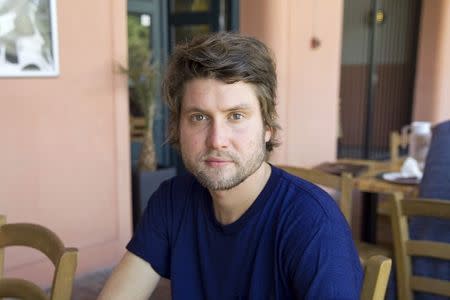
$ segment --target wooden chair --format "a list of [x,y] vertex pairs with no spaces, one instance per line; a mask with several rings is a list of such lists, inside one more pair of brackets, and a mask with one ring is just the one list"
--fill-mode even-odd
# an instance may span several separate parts
[[364,265],[364,275],[365,273],[361,295],[361,300],[382,300],[384,299],[391,270],[392,264],[392,260],[388,258],[381,255],[377,255],[371,257],[365,261]]
[[[320,170],[289,166],[277,166],[280,168],[294,175],[320,186],[332,189],[340,192],[339,206],[343,214],[351,227],[352,205],[353,177],[349,174],[345,173],[340,176],[327,173]],[[392,252],[389,248],[366,243],[355,239],[355,244],[359,254],[362,265],[371,257],[375,255],[382,255],[386,257],[392,257]]]
[[[413,299],[413,291],[435,294],[450,297],[450,282],[448,281],[413,275],[411,261],[411,256],[436,258],[446,260],[450,260],[450,244],[446,243],[421,240],[410,240],[409,233],[408,217],[417,216],[432,217],[450,219],[450,201],[446,200],[420,199],[408,199],[402,200],[393,198],[392,203],[392,209],[391,220],[394,243],[394,251],[396,259],[397,284],[398,288],[398,298],[401,300],[408,300]],[[441,234],[450,234],[444,232]]]
[[[20,223],[12,223],[6,224],[6,220],[5,216],[0,215],[0,298],[5,297],[16,297],[20,299],[45,300],[67,300],[71,298],[72,285],[77,263],[77,249],[73,248],[65,248],[62,242],[55,233],[44,227],[36,224]],[[50,296],[47,295],[42,289],[32,282],[23,279],[15,278],[3,278],[4,256],[4,248],[8,246],[24,246],[33,248],[42,252],[49,258],[55,267]]]
[[130,137],[131,141],[139,142],[143,142],[146,133],[147,127],[147,125],[144,117],[136,117],[130,116]]

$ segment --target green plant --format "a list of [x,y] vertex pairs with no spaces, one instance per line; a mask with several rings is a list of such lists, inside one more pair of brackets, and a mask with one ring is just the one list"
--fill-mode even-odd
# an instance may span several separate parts
[[128,75],[130,90],[130,99],[140,110],[146,121],[146,131],[142,145],[141,152],[139,158],[138,166],[139,170],[146,170],[148,171],[156,169],[156,158],[154,141],[153,136],[153,127],[155,111],[155,89],[156,73],[155,69],[151,63],[151,53],[149,49],[149,27],[144,27],[140,25],[138,17],[128,16],[128,51],[129,57],[128,62],[128,68],[121,67],[121,70]]

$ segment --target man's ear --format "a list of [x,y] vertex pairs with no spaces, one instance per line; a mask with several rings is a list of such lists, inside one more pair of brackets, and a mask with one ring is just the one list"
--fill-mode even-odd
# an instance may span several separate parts
[[265,141],[266,143],[270,141],[272,136],[272,132],[271,127],[270,129],[267,125],[266,127],[265,134]]

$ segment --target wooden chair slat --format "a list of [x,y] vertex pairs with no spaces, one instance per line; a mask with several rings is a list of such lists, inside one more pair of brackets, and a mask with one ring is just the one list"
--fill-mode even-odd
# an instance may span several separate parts
[[[446,219],[450,218],[450,206],[448,205],[449,201],[445,200],[428,199],[422,198],[424,199],[408,199],[402,206],[402,214],[409,216],[422,216],[427,217],[446,218]],[[427,205],[431,202],[433,202],[433,205]]]
[[411,285],[413,290],[423,292],[450,297],[450,284],[448,281],[418,276],[412,276],[411,279]]
[[130,139],[133,141],[142,142],[144,139],[147,130],[147,126],[146,121],[144,117],[130,117]]
[[392,260],[381,255],[377,255],[369,258],[364,265],[365,275],[361,295],[361,300],[383,300],[384,298],[388,282],[392,264]]
[[72,295],[73,282],[76,269],[77,255],[77,249],[73,248],[67,248],[60,261],[59,266],[56,270],[53,283],[52,285],[53,287],[51,300],[66,299],[67,295]]
[[45,254],[52,262],[56,266],[58,263],[60,257],[64,251],[64,246],[60,239],[52,232],[46,228],[37,224],[19,223],[13,224],[6,224],[0,227],[0,246],[1,248],[9,246],[21,246],[30,247],[38,250]]
[[440,242],[428,241],[424,241],[410,240],[406,242],[406,251],[408,255],[417,256],[423,256],[441,259],[450,260],[450,244]]
[[14,296],[24,300],[47,300],[51,299],[48,296],[40,287],[33,283],[22,279],[14,278],[2,278],[0,281],[0,295],[14,295]]
[[393,254],[391,250],[391,249],[384,247],[375,245],[360,241],[355,241],[355,244],[359,254],[360,260],[363,265],[365,264],[367,260],[374,256],[379,255],[383,256],[387,258],[392,258]]

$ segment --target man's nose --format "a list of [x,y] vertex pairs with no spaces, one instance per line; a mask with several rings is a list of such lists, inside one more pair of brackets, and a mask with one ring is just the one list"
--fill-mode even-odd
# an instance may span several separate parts
[[221,149],[226,148],[228,147],[229,135],[229,128],[224,124],[219,121],[216,121],[212,122],[208,132],[207,142],[207,146],[211,148],[212,149]]

